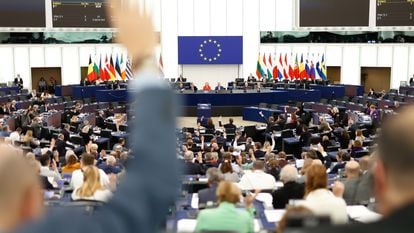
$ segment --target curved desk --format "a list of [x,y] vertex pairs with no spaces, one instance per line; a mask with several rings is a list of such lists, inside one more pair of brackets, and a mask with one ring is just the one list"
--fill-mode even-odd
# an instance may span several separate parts
[[235,91],[232,93],[227,92],[223,93],[208,92],[186,93],[181,94],[184,102],[184,106],[196,106],[200,103],[208,103],[213,106],[246,106],[257,105],[260,103],[277,104],[281,104],[286,103],[291,100],[295,101],[314,102],[319,102],[321,97],[320,91],[314,90],[282,89],[280,90],[272,90],[274,91],[265,90],[261,91],[263,92],[249,91],[245,93],[242,91]]

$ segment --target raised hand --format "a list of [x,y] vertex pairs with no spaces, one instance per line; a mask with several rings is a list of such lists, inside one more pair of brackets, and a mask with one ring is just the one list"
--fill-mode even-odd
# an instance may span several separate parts
[[118,29],[117,38],[116,37],[117,42],[122,43],[127,49],[129,54],[133,56],[133,62],[134,66],[139,66],[141,62],[153,54],[156,43],[156,36],[155,34],[151,16],[136,4],[127,4],[127,1],[117,0],[107,0],[108,5],[106,9],[109,14],[113,16],[115,20],[113,21],[111,26]]

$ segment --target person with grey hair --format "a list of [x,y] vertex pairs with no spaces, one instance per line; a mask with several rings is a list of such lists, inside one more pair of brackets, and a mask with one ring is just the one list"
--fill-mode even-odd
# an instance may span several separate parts
[[205,173],[204,169],[202,165],[198,163],[195,163],[194,158],[194,154],[192,151],[188,150],[189,151],[184,152],[184,156],[183,173],[185,175],[204,175]]
[[199,201],[199,208],[203,208],[207,206],[211,205],[217,202],[217,200],[216,191],[219,183],[224,180],[224,176],[221,171],[217,168],[213,167],[214,168],[209,168],[206,173],[206,175],[208,179],[209,188],[204,189],[199,191],[198,193]]
[[291,199],[303,199],[304,195],[304,184],[299,183],[297,182],[298,178],[298,172],[296,168],[290,165],[286,165],[281,171],[280,176],[280,180],[285,184],[282,188],[277,190],[272,193],[273,199],[273,207],[276,209],[284,209]]

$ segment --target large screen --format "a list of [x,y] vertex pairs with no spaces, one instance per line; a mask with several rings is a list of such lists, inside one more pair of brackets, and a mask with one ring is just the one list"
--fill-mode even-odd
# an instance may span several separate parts
[[45,0],[0,0],[0,27],[46,27],[45,10]]
[[414,9],[414,0],[377,0],[377,9],[376,26],[414,26],[414,15],[413,17]]
[[111,16],[108,16],[105,9],[106,5],[105,0],[52,0],[52,11],[53,27],[73,27],[96,28],[106,28],[110,27],[110,22],[115,19]]
[[369,26],[369,0],[300,0],[300,27],[317,27],[336,26],[340,27],[365,26]]

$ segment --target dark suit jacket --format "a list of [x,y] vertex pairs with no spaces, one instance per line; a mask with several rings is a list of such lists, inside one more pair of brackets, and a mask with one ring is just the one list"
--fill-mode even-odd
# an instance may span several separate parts
[[372,223],[368,224],[352,224],[335,227],[329,227],[316,229],[312,228],[305,231],[310,233],[314,232],[323,233],[359,233],[388,233],[392,232],[405,233],[412,233],[414,228],[414,222],[412,218],[414,211],[414,203],[409,205],[398,210],[391,215],[377,222]]
[[199,207],[200,205],[205,207],[207,203],[207,202],[211,202],[215,203],[217,202],[217,198],[216,194],[217,186],[218,185],[214,184],[209,188],[201,190],[198,192],[199,202]]
[[105,119],[103,117],[99,116],[96,118],[96,126],[103,129],[104,127],[105,129]]
[[285,184],[284,183],[284,187],[275,191],[272,195],[273,197],[273,207],[276,209],[284,209],[289,202],[290,199],[303,199],[304,195],[304,184],[300,184],[295,182],[289,182]]
[[188,162],[184,162],[183,168],[184,170],[184,174],[187,175],[203,175],[205,174],[204,170],[200,164]]
[[[107,205],[103,206],[93,215],[76,214],[65,211],[60,214],[47,216],[39,222],[30,225],[19,231],[23,233],[46,233],[50,232],[69,233],[75,232],[80,233],[116,233],[135,232],[148,233],[157,232],[164,225],[166,210],[174,203],[179,185],[180,172],[175,152],[176,146],[175,122],[176,112],[178,108],[175,94],[169,88],[156,74],[145,72],[146,75],[138,75],[132,85],[134,92],[130,93],[132,99],[140,99],[131,105],[131,109],[136,117],[131,123],[132,130],[129,142],[132,149],[139,159],[129,159],[128,164],[129,170],[114,196]],[[156,169],[157,175],[151,175]]]
[[65,129],[64,128],[61,132],[64,136],[64,140],[67,141],[70,139],[70,132]]

